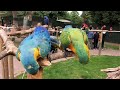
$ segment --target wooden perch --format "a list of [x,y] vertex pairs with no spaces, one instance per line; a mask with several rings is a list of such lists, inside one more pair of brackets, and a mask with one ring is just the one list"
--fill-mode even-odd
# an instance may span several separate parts
[[[62,58],[65,58],[65,53],[58,49],[57,53],[53,53],[49,55],[49,59],[52,60],[50,61]],[[74,56],[74,53],[70,51],[66,51],[66,57],[70,57]]]
[[0,60],[6,56],[9,55],[15,55],[17,51],[18,48],[14,45],[14,43],[9,39],[7,35],[15,36],[16,35],[21,35],[29,33],[34,31],[34,28],[30,28],[32,29],[19,31],[14,32],[10,32],[6,34],[6,33],[2,28],[0,31],[0,37],[1,37],[3,41],[5,46],[4,46],[6,49],[0,53]]
[[7,54],[7,49],[3,50],[5,51],[0,52],[0,60],[6,56],[9,55],[14,55],[14,54],[10,52],[8,53]]
[[34,31],[35,28],[32,28],[28,30],[24,30],[13,32],[8,32],[7,35],[13,36],[17,35],[21,35],[28,34]]
[[102,69],[100,70],[104,72],[107,73],[107,78],[105,79],[120,79],[120,65],[119,67],[113,68]]
[[[24,30],[12,32],[8,32],[7,35],[13,36],[18,35],[22,35],[32,33],[34,31],[35,27],[33,28],[28,29],[30,30]],[[49,25],[44,25],[42,26],[47,28],[48,26]]]
[[17,49],[18,49],[10,39],[8,39],[8,37],[6,33],[2,28],[0,31],[0,36],[2,39],[4,43],[6,49],[0,53],[0,60],[4,57],[8,55],[15,55],[17,51]]

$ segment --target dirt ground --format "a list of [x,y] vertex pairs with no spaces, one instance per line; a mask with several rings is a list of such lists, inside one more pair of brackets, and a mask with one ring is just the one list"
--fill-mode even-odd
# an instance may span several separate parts
[[[16,76],[24,72],[25,70],[22,65],[16,58],[15,56],[14,58],[14,75]],[[105,55],[114,56],[120,56],[120,50],[119,50],[106,49],[102,50],[101,55]],[[90,50],[90,54],[93,55],[98,55],[98,50]],[[2,79],[2,68],[0,68],[0,79]],[[0,67],[2,67],[2,64],[0,60]]]

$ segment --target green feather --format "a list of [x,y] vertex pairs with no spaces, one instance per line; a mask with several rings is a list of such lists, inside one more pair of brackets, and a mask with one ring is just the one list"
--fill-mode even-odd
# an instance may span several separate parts
[[87,47],[86,47],[88,40],[87,42],[88,39],[86,33],[85,33],[81,30],[77,28],[67,28],[64,30],[63,31],[60,37],[61,44],[64,49],[67,48],[71,43],[75,49],[77,55],[79,59],[80,63],[87,63],[89,59],[89,55],[87,51]]

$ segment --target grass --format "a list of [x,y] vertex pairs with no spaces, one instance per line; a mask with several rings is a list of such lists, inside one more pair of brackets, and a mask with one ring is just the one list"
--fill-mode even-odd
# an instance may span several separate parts
[[[85,65],[80,64],[79,62],[73,59],[67,60],[69,61],[60,62],[50,65],[52,66],[46,67],[44,69],[43,78],[46,79],[105,79],[107,75],[106,74],[106,73],[100,71],[101,69],[112,68],[119,66],[120,66],[120,56],[114,57],[116,56],[91,56],[91,59],[89,63]],[[21,79],[22,75],[21,75],[16,78]],[[25,80],[26,76],[26,74],[24,78]]]
[[110,44],[105,43],[105,48],[108,49],[119,50],[119,46]]

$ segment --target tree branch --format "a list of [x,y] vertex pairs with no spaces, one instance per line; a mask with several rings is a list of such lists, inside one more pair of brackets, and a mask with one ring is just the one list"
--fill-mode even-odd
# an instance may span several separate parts
[[[34,31],[35,27],[33,28],[28,29],[30,30],[24,30],[13,32],[7,32],[8,37],[10,34],[10,36],[21,35],[28,34]],[[48,26],[49,25],[44,25],[42,26],[47,28]]]
[[5,51],[0,52],[0,60],[6,56],[9,55],[14,55],[14,54],[10,52],[8,53],[7,54],[7,49],[3,50]]
[[0,31],[0,36],[2,39],[4,43],[6,49],[0,53],[0,60],[4,57],[8,55],[15,55],[17,51],[17,49],[18,49],[10,39],[8,39],[8,37],[6,33],[2,28]]
[[27,34],[33,32],[35,28],[32,28],[28,30],[24,30],[13,32],[8,32],[7,35],[13,36],[18,35],[22,35]]
[[113,68],[102,69],[100,70],[104,72],[107,73],[107,78],[105,79],[120,79],[120,65],[119,67]]

